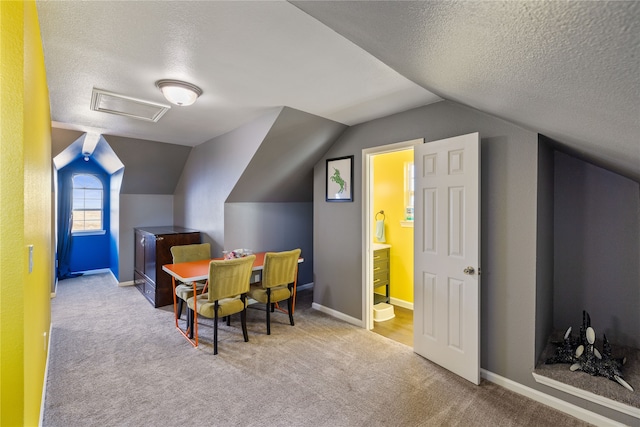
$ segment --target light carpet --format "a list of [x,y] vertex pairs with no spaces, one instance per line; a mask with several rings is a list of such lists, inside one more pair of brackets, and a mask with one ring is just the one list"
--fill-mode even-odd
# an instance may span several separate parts
[[295,312],[295,327],[290,326],[286,315],[276,312],[272,317],[272,335],[266,336],[264,311],[253,309],[248,310],[249,343],[243,342],[239,318],[235,315],[230,327],[220,322],[218,355],[212,355],[212,327],[201,326],[201,346],[196,350],[175,330],[171,308],[154,309],[134,287],[118,287],[109,274],[83,276],[58,282],[57,297],[52,300],[52,333],[43,425],[47,427],[94,426],[439,426],[586,426],[583,422],[486,381],[477,387],[415,354],[411,348],[311,309],[311,291],[300,292]]

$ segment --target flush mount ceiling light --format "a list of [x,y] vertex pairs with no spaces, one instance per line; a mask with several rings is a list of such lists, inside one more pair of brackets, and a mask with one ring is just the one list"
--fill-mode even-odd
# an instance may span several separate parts
[[200,88],[192,84],[186,82],[175,80],[160,80],[156,82],[156,86],[160,89],[167,100],[175,105],[186,106],[193,104],[199,96],[203,93]]

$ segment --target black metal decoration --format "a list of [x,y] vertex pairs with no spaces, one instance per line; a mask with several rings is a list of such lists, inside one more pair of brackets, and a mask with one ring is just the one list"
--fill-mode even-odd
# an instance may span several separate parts
[[580,370],[594,376],[601,376],[617,382],[624,387],[631,391],[635,390],[622,377],[622,367],[626,362],[626,358],[613,358],[611,346],[605,335],[603,335],[603,348],[602,353],[594,346],[596,338],[595,331],[591,326],[591,320],[589,314],[583,310],[583,320],[579,338],[574,340],[571,335],[572,327],[568,328],[565,334],[562,342],[553,342],[557,347],[554,356],[547,359],[545,363],[550,364],[562,363],[571,364],[570,369],[572,371]]

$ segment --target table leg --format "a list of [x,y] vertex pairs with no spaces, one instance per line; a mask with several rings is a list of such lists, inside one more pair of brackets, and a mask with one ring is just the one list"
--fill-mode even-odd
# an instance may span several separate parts
[[[196,326],[196,334],[195,343],[193,340],[194,335],[193,328],[193,318],[189,319],[190,315],[188,314],[187,326],[187,330],[186,332],[181,329],[178,322],[177,302],[175,277],[172,276],[173,300],[174,310],[175,326],[178,330],[194,347],[198,347],[197,330],[197,323]],[[197,283],[193,282],[194,292],[194,296],[197,296],[196,284]],[[195,309],[195,303],[194,306]]]
[[176,293],[176,288],[175,277],[172,276],[172,280],[173,298],[173,306],[174,310],[175,324],[177,328],[178,326],[178,319]]

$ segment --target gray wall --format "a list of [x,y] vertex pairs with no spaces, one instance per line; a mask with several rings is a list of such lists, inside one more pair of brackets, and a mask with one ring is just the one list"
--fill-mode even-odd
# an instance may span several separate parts
[[125,172],[122,183],[121,194],[173,194],[192,147],[123,137],[104,135],[105,139],[125,166]]
[[[538,134],[448,100],[349,128],[314,168],[314,302],[356,318],[362,319],[363,258],[362,248],[362,149],[423,137],[426,142],[479,131],[481,139],[481,269],[481,367],[507,379],[624,423],[635,422],[631,417],[536,383],[532,376],[542,336],[535,333],[536,324],[542,322],[542,328],[549,329],[549,321],[537,319],[537,304],[552,304],[548,285],[537,294],[537,283],[550,279],[553,262],[547,254],[537,258],[546,249],[550,248],[553,231],[551,208],[555,203],[544,195],[552,187],[553,177],[549,147],[538,148]],[[354,203],[325,203],[325,158],[355,155]],[[634,264],[637,270],[638,257],[636,253]],[[549,312],[549,306],[541,311]]]
[[[173,194],[192,147],[109,135],[103,135],[104,139],[125,167],[122,183],[121,194]],[[62,129],[52,128],[52,157],[57,156],[85,132]]]
[[536,361],[540,361],[540,356],[546,345],[549,337],[553,330],[554,285],[553,281],[554,265],[554,151],[550,142],[543,136],[539,136],[538,157],[537,233],[537,245],[536,306],[536,324],[535,334],[536,338],[535,349]]
[[325,159],[316,164],[314,186],[314,249],[315,279],[314,302],[357,318],[362,318],[362,191],[362,149],[417,138],[429,141],[480,131],[482,168],[481,201],[482,317],[481,321],[482,367],[495,373],[527,385],[533,385],[531,373],[534,367],[536,258],[537,134],[455,103],[444,101],[349,128],[324,158],[355,155],[355,202],[338,204],[325,202]]
[[227,203],[224,208],[225,216],[225,247],[230,249],[241,248],[247,248],[257,251],[280,251],[302,248],[301,256],[306,260],[299,267],[298,284],[307,284],[313,282],[313,203],[308,202],[300,203]]
[[305,261],[300,267],[299,281],[304,284],[313,282],[313,166],[347,126],[329,120],[283,106],[244,126],[194,148],[188,160],[176,191],[174,210],[176,224],[206,232],[205,241],[211,243],[214,256],[220,256],[223,249],[247,248],[257,251],[278,251],[301,247]]
[[119,271],[119,282],[127,282],[133,280],[134,261],[134,236],[133,229],[137,227],[160,226],[173,225],[173,195],[162,195],[120,194],[120,208]]
[[569,326],[577,328],[581,325],[583,309],[588,311],[598,339],[604,332],[612,343],[640,348],[640,212],[640,185],[636,182],[560,152],[555,153],[555,219],[554,328],[564,330]]
[[225,246],[224,219],[224,204],[236,184],[280,113],[280,108],[237,129],[193,148],[190,154],[176,189],[174,204],[174,224],[202,231],[203,235],[203,242],[211,243],[213,256],[220,256]]
[[317,161],[330,147],[341,133],[346,129],[345,125],[290,108],[284,107],[227,199],[227,203],[234,202],[313,202],[313,167]]

